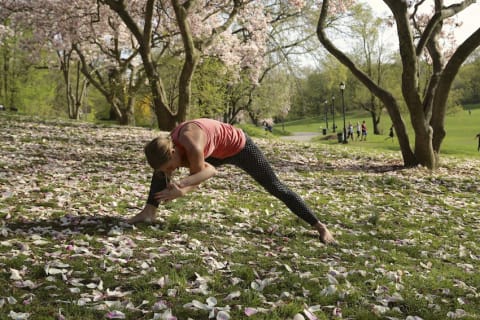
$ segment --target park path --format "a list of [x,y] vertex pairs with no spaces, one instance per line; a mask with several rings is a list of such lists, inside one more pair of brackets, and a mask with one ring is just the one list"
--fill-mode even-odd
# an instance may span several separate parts
[[313,138],[321,134],[314,132],[296,132],[289,136],[282,136],[281,138],[285,140],[290,140],[297,141],[308,142]]

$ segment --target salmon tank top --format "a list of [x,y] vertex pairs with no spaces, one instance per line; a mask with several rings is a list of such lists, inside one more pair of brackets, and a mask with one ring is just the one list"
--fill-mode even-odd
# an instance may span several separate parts
[[219,159],[224,159],[236,155],[244,148],[246,141],[246,137],[242,130],[229,124],[214,120],[205,118],[201,118],[184,122],[177,126],[171,133],[172,140],[176,146],[180,148],[183,153],[185,152],[184,147],[179,142],[179,136],[180,132],[185,125],[192,123],[200,127],[207,137],[204,152],[204,158],[212,157]]

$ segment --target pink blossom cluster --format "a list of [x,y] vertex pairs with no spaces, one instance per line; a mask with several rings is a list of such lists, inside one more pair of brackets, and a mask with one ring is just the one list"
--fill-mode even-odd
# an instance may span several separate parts
[[265,63],[265,59],[267,48],[267,39],[269,26],[268,21],[269,16],[265,13],[265,9],[261,3],[255,2],[250,2],[245,6],[243,11],[237,17],[237,22],[228,30],[215,40],[214,44],[209,49],[207,53],[218,57],[230,68],[238,74],[242,71],[247,70],[251,79],[254,83],[258,81],[259,75]]

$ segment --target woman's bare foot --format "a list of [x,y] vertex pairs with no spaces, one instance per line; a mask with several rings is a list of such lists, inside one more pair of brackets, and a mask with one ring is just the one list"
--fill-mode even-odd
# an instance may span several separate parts
[[329,244],[336,244],[336,241],[333,236],[325,225],[320,222],[319,222],[313,226],[319,233],[321,242],[328,245]]
[[147,204],[142,211],[133,217],[127,220],[128,224],[133,224],[141,222],[145,222],[150,223],[155,221],[156,209],[157,211],[156,207],[149,204]]

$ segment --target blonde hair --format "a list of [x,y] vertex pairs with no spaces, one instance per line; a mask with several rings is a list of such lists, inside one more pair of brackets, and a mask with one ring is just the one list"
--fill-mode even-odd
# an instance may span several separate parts
[[160,167],[171,159],[171,152],[173,149],[173,144],[170,134],[166,133],[159,136],[151,141],[145,145],[144,150],[147,160],[148,164],[155,170],[159,170]]

